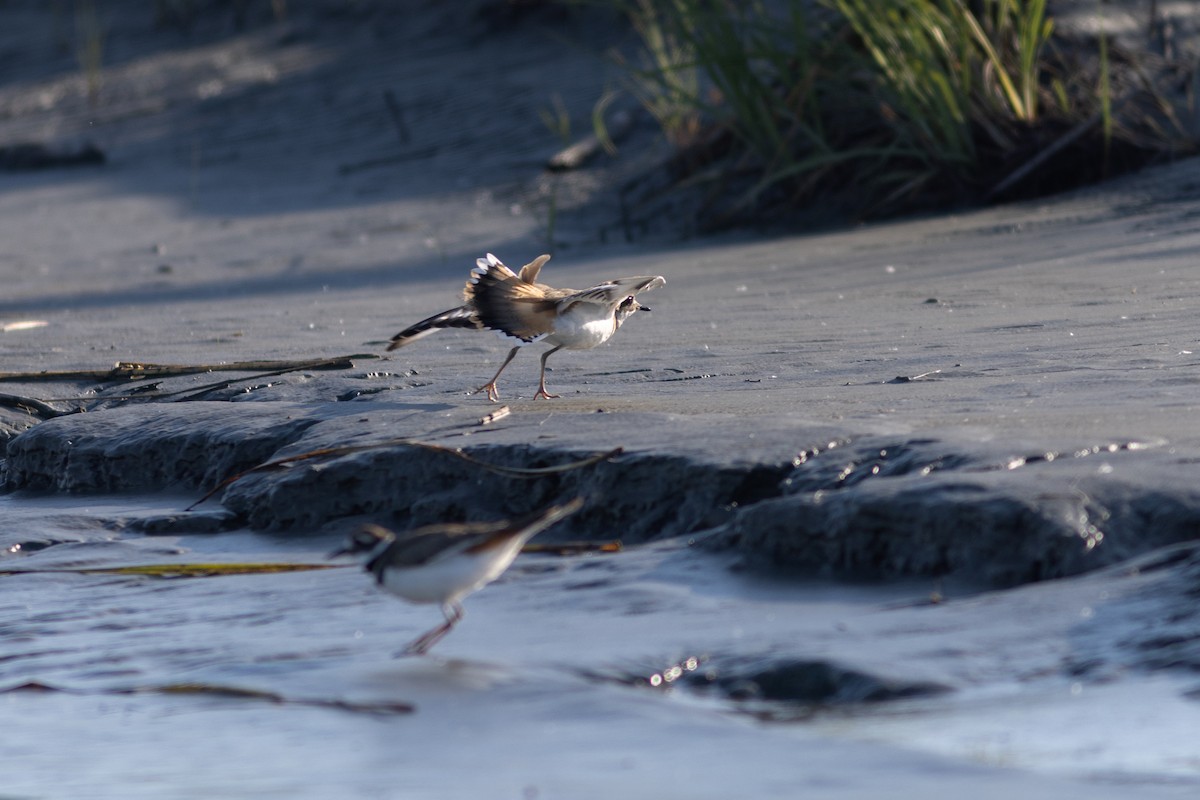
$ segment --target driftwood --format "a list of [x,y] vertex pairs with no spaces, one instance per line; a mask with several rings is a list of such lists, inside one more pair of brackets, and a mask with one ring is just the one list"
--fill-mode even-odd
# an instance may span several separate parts
[[270,372],[261,372],[220,381],[198,387],[191,387],[173,392],[115,397],[105,397],[101,399],[132,399],[142,397],[157,399],[172,398],[181,401],[196,399],[210,392],[225,388],[235,383],[258,380],[264,378],[274,377],[292,372],[313,369],[345,369],[353,366],[352,358],[378,358],[373,355],[357,355],[312,361],[284,362],[241,362],[245,364],[259,364],[264,366],[272,364],[281,365]]
[[608,144],[595,132],[553,155],[547,162],[547,169],[554,172],[574,170],[581,167],[601,150],[611,146],[611,141],[623,138],[633,127],[634,117],[629,111],[623,111],[614,115],[613,122],[607,132]]
[[194,365],[178,365],[131,362],[118,362],[109,370],[48,371],[36,372],[0,372],[0,381],[16,382],[65,381],[92,381],[97,382],[132,381],[150,378],[165,378],[212,372],[240,372],[270,370],[270,374],[309,369],[322,370],[344,369],[353,367],[353,360],[378,359],[376,354],[353,354],[317,359],[284,361],[276,360],[266,360]]
[[54,408],[43,401],[31,398],[7,394],[0,394],[0,406],[10,408],[30,414],[43,420],[78,412],[80,410],[62,411]]
[[[269,360],[236,362],[208,365],[171,365],[119,362],[108,370],[21,372],[0,373],[0,381],[21,382],[87,381],[94,382],[115,382],[165,378],[222,371],[242,372],[267,369],[271,371],[224,380],[198,387],[194,386],[172,392],[154,392],[155,384],[136,388],[132,394],[84,397],[54,398],[55,402],[89,403],[97,401],[115,401],[137,399],[156,400],[171,399],[186,401],[226,387],[236,382],[272,377],[299,370],[331,370],[352,368],[354,360],[379,358],[373,354],[354,354],[327,358],[289,361]],[[34,415],[43,420],[84,411],[82,407],[63,411],[50,406],[45,400],[0,393],[0,407],[8,407]]]

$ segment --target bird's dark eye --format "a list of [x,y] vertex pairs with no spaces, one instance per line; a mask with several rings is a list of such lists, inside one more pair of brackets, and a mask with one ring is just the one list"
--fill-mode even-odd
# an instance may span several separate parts
[[627,308],[631,306],[635,300],[634,296],[629,296],[620,304],[621,308]]

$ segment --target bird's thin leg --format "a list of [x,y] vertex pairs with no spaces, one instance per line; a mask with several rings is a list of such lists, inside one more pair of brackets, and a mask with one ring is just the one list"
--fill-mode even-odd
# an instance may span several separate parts
[[545,381],[546,362],[549,356],[563,347],[560,345],[545,352],[541,357],[541,373],[540,377],[539,388],[535,394],[534,399],[542,398],[551,399],[560,397],[560,395],[548,393],[546,388]]
[[499,398],[496,383],[499,376],[517,354],[520,348],[515,346],[509,353],[500,367],[492,377],[489,382],[470,393],[473,394],[486,391],[488,398],[491,402],[498,402]]
[[435,644],[451,631],[456,624],[462,619],[465,614],[464,609],[456,601],[442,605],[442,609],[445,619],[444,623],[425,633],[407,645],[397,656],[418,655],[423,655]]

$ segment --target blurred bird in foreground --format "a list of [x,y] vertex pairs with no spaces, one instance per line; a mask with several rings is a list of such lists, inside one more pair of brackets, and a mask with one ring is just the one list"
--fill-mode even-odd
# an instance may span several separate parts
[[365,557],[365,570],[373,574],[379,586],[391,593],[415,603],[439,603],[445,618],[444,623],[415,639],[399,655],[421,655],[447,634],[463,617],[462,599],[499,577],[509,567],[528,539],[582,508],[582,497],[564,504],[551,507],[517,521],[437,524],[413,530],[401,538],[379,525],[366,525],[351,536],[343,547],[330,554],[330,558],[347,554]]

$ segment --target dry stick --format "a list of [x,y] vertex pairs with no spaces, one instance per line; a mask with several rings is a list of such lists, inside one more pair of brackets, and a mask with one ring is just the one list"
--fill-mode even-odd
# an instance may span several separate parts
[[131,377],[121,368],[129,365],[117,364],[114,368],[106,370],[53,371],[33,372],[0,372],[0,381],[9,382],[78,381],[91,381],[100,382],[126,379]]
[[50,406],[44,402],[36,399],[7,394],[0,394],[0,406],[5,406],[34,415],[44,420],[77,412],[78,411],[61,411]]
[[212,372],[271,370],[332,369],[351,368],[354,360],[378,359],[376,354],[353,354],[326,358],[295,361],[260,360],[207,365],[173,365],[143,364],[135,362],[119,362],[107,370],[54,371],[32,372],[0,372],[0,381],[20,382],[90,380],[98,382],[173,377]]
[[1053,156],[1078,139],[1102,121],[1102,115],[1098,112],[1080,123],[1009,175],[986,194],[984,200],[990,200],[1000,194],[1023,179]]
[[[344,369],[353,367],[353,359],[373,359],[379,357],[372,354],[353,355],[301,361],[260,361],[240,362],[218,365],[167,365],[119,363],[111,371],[103,372],[0,373],[0,380],[75,380],[83,378],[102,381],[127,380],[136,381],[150,377],[158,379],[219,371],[243,371],[274,366],[282,367],[274,371],[239,377],[201,386],[163,393],[148,393],[59,398],[52,398],[57,402],[115,401],[137,399],[163,399],[184,395],[182,401],[243,381],[250,381],[307,369],[322,370]],[[69,412],[56,412],[53,416],[76,413],[82,409]]]
[[[605,144],[597,134],[593,133],[554,154],[547,162],[546,168],[552,172],[567,171],[577,169],[601,150],[605,148]],[[633,126],[633,115],[625,110],[616,114],[608,136],[613,140],[623,138]]]
[[335,366],[314,366],[310,363],[297,366],[289,366],[278,370],[233,378],[197,387],[150,395],[126,395],[113,398],[105,397],[98,399],[131,399],[145,397],[156,399],[175,398],[179,401],[185,401],[197,398],[210,392],[225,388],[235,383],[254,381],[264,378],[275,377],[296,371],[311,369],[334,369],[347,368],[354,365],[348,360],[343,364]]
[[622,447],[577,461],[552,467],[536,468],[507,467],[479,460],[457,449],[406,439],[395,439],[366,445],[352,445],[318,449],[264,463],[236,474],[224,480],[198,500],[183,510],[190,512],[228,486],[250,474],[275,468],[297,462],[317,458],[342,456],[377,449],[405,446],[447,454],[501,475],[532,478],[580,469],[615,457],[623,452]]
[[[1103,112],[1097,112],[1079,123],[1052,144],[1009,175],[986,194],[984,200],[990,200],[1005,191],[1026,177],[1034,170],[1103,121]],[[1132,95],[1128,94],[1113,103],[1110,114],[1115,117]]]

